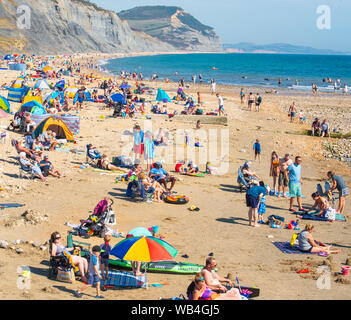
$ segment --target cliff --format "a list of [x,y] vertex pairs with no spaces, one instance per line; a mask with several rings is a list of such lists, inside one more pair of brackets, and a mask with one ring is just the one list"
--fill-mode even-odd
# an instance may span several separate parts
[[172,46],[178,50],[203,51],[212,51],[217,52],[222,51],[222,44],[220,39],[216,34],[213,28],[203,24],[181,8],[177,7],[159,6],[143,6],[123,11],[118,14],[121,19],[127,21],[132,30],[143,32],[159,40]]
[[[34,54],[55,54],[85,52],[115,53],[120,52],[145,52],[185,50],[197,50],[201,48],[209,50],[207,45],[210,40],[204,40],[204,34],[201,38],[196,38],[196,33],[192,31],[194,35],[192,41],[198,45],[179,46],[171,41],[167,41],[161,37],[155,37],[141,30],[132,30],[128,22],[121,19],[115,12],[103,9],[90,2],[82,0],[0,0],[0,52],[4,53],[16,51]],[[17,22],[21,19],[23,13],[17,13],[17,8],[23,4],[30,9],[30,29],[18,28]],[[209,30],[208,39],[212,36]]]

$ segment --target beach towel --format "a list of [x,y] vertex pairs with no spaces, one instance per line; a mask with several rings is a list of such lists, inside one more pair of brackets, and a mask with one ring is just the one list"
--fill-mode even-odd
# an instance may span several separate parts
[[[278,196],[278,192],[273,193],[275,192],[272,190],[269,192],[269,196]],[[290,198],[290,193],[288,192],[286,192],[286,197]],[[305,199],[306,197],[303,195],[301,195],[301,198]],[[283,196],[283,192],[281,192],[280,194],[281,198]]]
[[140,288],[146,285],[146,283],[147,279],[146,274],[144,274],[140,276],[135,276],[130,272],[124,272],[120,271],[110,270],[108,274],[108,280],[102,282],[103,286],[114,287],[125,287]]
[[[328,221],[328,219],[320,216],[316,216],[321,212],[317,210],[315,211],[311,211],[307,213],[299,212],[297,211],[296,213],[301,215],[302,219],[308,220],[319,221]],[[346,222],[346,219],[344,215],[337,213],[336,212],[335,221],[341,221]]]
[[25,206],[23,204],[11,203],[3,203],[5,204],[0,204],[0,208],[14,208],[21,207]]
[[319,255],[323,255],[325,254],[315,253],[302,252],[295,243],[292,248],[289,241],[286,242],[273,242],[274,245],[280,250],[284,253],[289,254],[308,254]]

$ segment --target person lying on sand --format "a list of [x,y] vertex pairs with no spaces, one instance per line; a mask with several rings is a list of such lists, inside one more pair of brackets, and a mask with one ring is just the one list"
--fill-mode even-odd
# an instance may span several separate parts
[[188,298],[191,300],[241,300],[246,299],[241,296],[238,289],[233,288],[229,290],[224,293],[218,293],[212,290],[206,283],[204,276],[199,272],[195,277],[194,281],[189,285],[187,292]]
[[340,249],[336,250],[331,250],[331,246],[327,246],[325,247],[317,245],[313,238],[312,234],[311,234],[315,227],[311,224],[307,224],[304,229],[298,236],[299,249],[303,252],[308,253],[317,253],[324,252],[328,254],[338,253],[342,251]]
[[107,155],[103,154],[98,162],[98,167],[100,167],[102,169],[114,171],[122,171],[125,173],[126,173],[130,170],[123,168],[119,168],[121,167],[114,166],[108,158]]

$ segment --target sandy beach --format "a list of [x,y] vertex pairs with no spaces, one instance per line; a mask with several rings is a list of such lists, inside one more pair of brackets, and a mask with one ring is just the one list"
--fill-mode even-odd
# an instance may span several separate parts
[[[7,240],[13,248],[0,249],[0,299],[60,300],[75,299],[72,295],[78,284],[68,284],[47,278],[49,255],[47,243],[52,232],[59,231],[64,239],[72,228],[65,226],[66,221],[77,225],[80,219],[86,219],[99,201],[108,196],[114,200],[113,208],[116,214],[118,231],[126,233],[136,227],[159,226],[159,231],[179,252],[176,261],[203,264],[211,251],[217,259],[219,275],[226,276],[229,272],[238,276],[241,285],[256,286],[262,290],[258,299],[337,300],[349,299],[351,292],[351,278],[338,275],[347,258],[351,258],[350,228],[351,210],[350,196],[346,198],[345,222],[329,222],[312,221],[315,226],[314,238],[341,249],[341,253],[332,256],[332,261],[321,256],[284,254],[273,245],[272,241],[290,241],[293,231],[285,229],[273,229],[266,225],[254,228],[248,226],[248,216],[244,193],[239,192],[236,181],[238,168],[247,160],[251,160],[253,168],[264,182],[272,187],[272,179],[269,175],[271,151],[276,151],[280,157],[289,152],[292,157],[302,156],[303,206],[310,207],[314,204],[310,196],[316,189],[316,184],[327,181],[327,171],[335,171],[343,177],[347,185],[351,187],[351,168],[346,162],[324,156],[323,141],[333,142],[339,139],[312,137],[298,133],[309,128],[314,117],[329,119],[331,125],[346,133],[351,131],[349,112],[351,97],[331,94],[301,95],[292,91],[284,90],[276,94],[266,94],[264,88],[244,88],[247,96],[251,90],[261,94],[263,101],[260,112],[247,111],[247,104],[240,105],[239,87],[217,85],[217,90],[224,99],[224,108],[227,115],[228,126],[203,124],[203,131],[207,135],[210,129],[217,132],[218,144],[221,130],[227,131],[229,138],[229,154],[216,156],[212,164],[218,167],[227,160],[229,168],[224,175],[199,177],[181,176],[174,172],[175,161],[181,160],[173,156],[174,162],[164,163],[164,168],[179,179],[174,188],[179,195],[187,195],[190,199],[189,204],[180,206],[163,203],[141,203],[128,200],[125,196],[127,182],[115,183],[115,175],[99,173],[91,169],[79,169],[80,165],[85,162],[85,155],[55,151],[49,152],[50,162],[67,176],[60,179],[50,177],[48,183],[43,183],[38,179],[31,181],[18,178],[18,154],[11,144],[11,138],[22,139],[22,135],[10,132],[8,140],[0,144],[1,203],[21,203],[24,207],[0,209],[0,240]],[[195,122],[189,122],[189,116],[184,116],[186,121],[169,119],[163,116],[154,116],[148,107],[146,114],[151,116],[151,121],[145,122],[144,116],[137,112],[136,119],[111,118],[113,110],[102,109],[103,104],[85,102],[80,113],[80,132],[76,137],[75,149],[83,150],[90,142],[111,159],[132,148],[132,137],[122,134],[127,130],[131,131],[136,122],[142,126],[151,124],[156,135],[160,127],[174,133],[178,130],[195,129]],[[105,298],[113,300],[132,299],[150,300],[174,297],[184,293],[195,276],[148,273],[148,283],[168,283],[163,286],[140,289],[109,290],[104,293]],[[286,221],[295,220],[296,216],[288,211],[289,200],[268,195],[265,219],[272,214],[284,217]],[[204,113],[218,109],[217,97],[211,94],[209,85],[191,85],[184,90],[194,98],[200,90],[204,103]],[[286,112],[293,101],[305,112],[307,120],[302,124],[290,122]],[[328,264],[331,268],[331,289],[319,289],[317,285],[320,275],[317,268]],[[30,288],[25,289],[17,288],[18,269],[21,265],[30,267]],[[74,55],[74,62],[98,61],[121,57],[126,55],[81,55]],[[152,82],[141,81],[155,88],[163,88],[172,98],[176,93],[178,83]],[[20,72],[0,70],[0,85],[15,80]],[[254,161],[253,144],[258,138],[262,146],[262,162]],[[29,209],[42,217],[33,223],[27,222],[20,216]],[[155,160],[166,159],[169,149],[158,147]],[[185,104],[168,103],[167,109],[181,111]],[[92,289],[83,294],[83,299],[94,299],[96,292]],[[104,76],[101,72],[81,68],[81,73]],[[9,118],[0,118],[1,132],[9,125]],[[102,244],[102,239],[93,237],[86,241],[94,244]],[[298,270],[304,269],[309,262],[310,273],[296,274]],[[55,61],[55,69],[67,58],[61,57]],[[140,95],[148,101],[154,100],[156,95]],[[191,212],[187,209],[193,205],[198,206],[200,211]],[[31,243],[12,244],[17,240],[33,241]],[[122,238],[112,238],[112,246],[119,242]],[[197,161],[201,148],[196,148],[197,159],[187,159]],[[15,111],[19,104],[11,103],[11,108]],[[23,253],[17,254],[15,248],[23,248]],[[308,221],[302,220],[299,226],[303,228]],[[0,95],[7,96],[6,90],[0,90]],[[85,87],[96,87],[97,81]],[[200,164],[200,171],[205,171],[205,166]],[[55,78],[49,82],[57,83]],[[182,258],[186,254],[189,258]]]

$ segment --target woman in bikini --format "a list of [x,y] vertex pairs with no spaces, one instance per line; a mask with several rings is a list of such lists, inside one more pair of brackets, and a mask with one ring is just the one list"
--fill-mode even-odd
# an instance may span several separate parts
[[273,185],[274,195],[276,191],[275,187],[276,187],[277,178],[279,175],[280,170],[279,167],[279,158],[276,152],[274,150],[271,155],[271,159],[270,174],[273,178]]
[[32,149],[33,153],[38,157],[41,158],[42,154],[44,150],[43,145],[41,143],[39,138],[36,138],[34,142],[33,141]]

